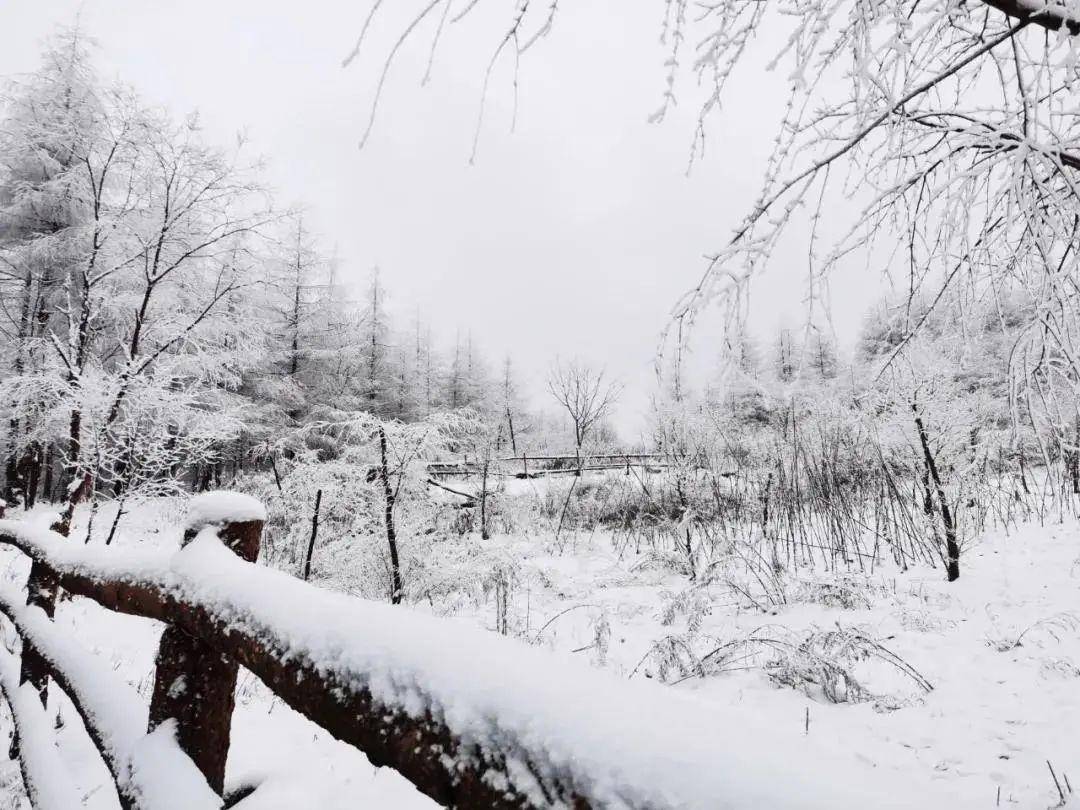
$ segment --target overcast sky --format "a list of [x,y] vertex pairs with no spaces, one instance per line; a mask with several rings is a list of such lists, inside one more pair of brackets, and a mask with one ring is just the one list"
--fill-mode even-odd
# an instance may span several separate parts
[[[197,109],[211,138],[225,141],[243,129],[270,163],[269,176],[282,203],[306,205],[312,226],[338,251],[345,277],[360,286],[377,264],[402,325],[419,309],[445,347],[458,329],[470,333],[494,367],[509,353],[534,396],[542,397],[544,372],[554,355],[579,356],[605,366],[628,386],[618,421],[625,434],[638,430],[654,382],[652,370],[658,336],[676,299],[701,276],[703,255],[723,244],[754,199],[783,101],[783,76],[762,71],[765,49],[751,58],[709,131],[708,154],[687,176],[687,159],[698,105],[688,75],[679,90],[681,103],[660,125],[646,122],[661,100],[666,52],[660,45],[661,0],[578,0],[563,2],[554,30],[521,61],[516,127],[511,133],[513,61],[505,58],[495,69],[475,163],[469,164],[485,69],[512,3],[482,0],[476,15],[447,28],[428,86],[420,87],[430,51],[431,26],[403,49],[387,80],[372,137],[362,151],[358,145],[367,121],[379,72],[414,0],[389,1],[358,61],[341,68],[373,1],[106,0],[0,0],[0,74],[33,70],[40,42],[56,23],[71,23],[81,6],[83,26],[99,41],[101,73],[133,83],[147,99],[183,114]],[[758,284],[752,296],[754,327],[763,334],[780,323],[800,324],[805,253],[794,246]],[[878,285],[854,268],[834,281],[834,319],[840,340],[849,341]],[[694,342],[696,367],[710,366],[715,332],[705,327]]]

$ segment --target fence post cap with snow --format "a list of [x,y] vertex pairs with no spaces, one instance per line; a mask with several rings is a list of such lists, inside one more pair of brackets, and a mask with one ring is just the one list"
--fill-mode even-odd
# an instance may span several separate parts
[[266,509],[259,500],[247,494],[231,491],[215,491],[202,493],[192,498],[189,503],[185,529],[189,531],[198,531],[210,525],[220,526],[230,523],[257,522],[266,522]]
[[258,555],[263,526],[266,520],[266,509],[259,500],[247,494],[230,491],[215,491],[199,494],[190,500],[185,525],[183,545],[188,545],[202,529],[210,527],[217,528],[220,539],[241,558],[249,562],[254,562]]

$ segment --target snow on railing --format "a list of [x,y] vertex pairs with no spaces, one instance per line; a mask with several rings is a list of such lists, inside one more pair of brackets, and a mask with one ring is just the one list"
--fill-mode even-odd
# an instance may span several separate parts
[[112,775],[124,806],[149,810],[194,810],[220,807],[221,801],[210,788],[204,776],[176,743],[173,723],[163,724],[147,735],[147,709],[135,690],[117,676],[104,660],[86,651],[59,629],[40,608],[23,606],[14,595],[0,590],[0,610],[11,622],[24,644],[35,648],[48,667],[49,675],[69,697]]
[[73,783],[53,741],[52,724],[33,686],[28,683],[20,684],[19,660],[0,646],[0,687],[9,706],[14,724],[14,744],[20,753],[20,765],[27,794],[35,810],[68,810],[82,805],[82,797]]
[[[463,623],[322,590],[283,573],[252,564],[251,540],[261,528],[260,513],[248,503],[233,514],[219,502],[212,509],[196,501],[184,548],[174,553],[73,545],[56,533],[0,520],[0,542],[8,542],[57,574],[62,588],[118,611],[164,621],[168,632],[216,678],[226,678],[213,661],[244,665],[284,702],[339,739],[362,750],[374,765],[391,767],[440,804],[464,808],[788,808],[905,807],[934,805],[878,774],[872,783],[832,777],[850,755],[780,730],[757,728],[743,712],[689,698],[657,684],[628,682]],[[177,673],[163,634],[150,716],[175,716],[179,744],[219,792],[229,738],[204,717],[229,718],[233,692],[204,682],[166,706],[158,698],[176,691]],[[22,628],[31,642],[45,644],[41,618],[26,618]],[[50,657],[61,668],[75,667],[63,654]]]
[[187,531],[198,531],[208,526],[222,527],[228,524],[258,522],[263,524],[266,520],[266,509],[258,499],[245,494],[227,491],[217,491],[202,494],[192,499],[189,505],[185,527]]

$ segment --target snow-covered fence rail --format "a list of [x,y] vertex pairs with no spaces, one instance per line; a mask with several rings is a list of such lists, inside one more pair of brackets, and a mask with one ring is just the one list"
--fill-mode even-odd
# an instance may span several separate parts
[[33,685],[20,682],[19,661],[5,650],[0,649],[0,689],[10,708],[14,729],[13,743],[20,751],[20,765],[28,796],[34,808],[43,809],[78,807],[82,802],[82,797],[70,779],[59,753],[53,744],[51,723]]
[[[13,594],[0,592],[0,610],[12,623],[26,647],[33,647],[45,663],[48,674],[69,697],[114,779],[122,805],[127,808],[166,809],[182,810],[220,807],[220,801],[194,763],[177,745],[173,737],[175,722],[162,723],[151,733],[147,733],[147,711],[136,691],[120,679],[105,661],[81,649],[69,638],[39,609],[23,606]],[[23,742],[20,747],[24,775],[30,795],[41,788],[25,763],[43,756],[36,744]],[[16,687],[33,696],[32,703],[39,706],[36,690],[27,683]],[[34,801],[35,807],[55,807],[52,802]],[[10,667],[15,685],[17,666],[12,662]]]
[[[238,664],[183,632],[163,614],[162,620],[168,622],[158,650],[155,687],[149,711],[135,691],[115,674],[107,664],[81,647],[51,621],[56,589],[66,587],[75,594],[74,581],[64,575],[61,564],[40,546],[33,547],[34,537],[46,544],[71,545],[65,536],[53,530],[45,532],[0,519],[0,540],[22,549],[32,559],[27,598],[0,590],[0,609],[23,642],[21,667],[13,661],[0,662],[0,683],[16,721],[18,748],[27,792],[36,809],[71,808],[70,796],[61,799],[53,786],[39,784],[50,773],[51,743],[42,745],[43,732],[37,726],[45,714],[32,708],[48,699],[47,680],[52,679],[71,701],[115,782],[117,795],[124,810],[198,810],[220,808]],[[194,539],[200,528],[209,528],[233,553],[252,562],[256,556],[265,515],[262,506],[250,498],[218,494],[195,500],[184,542]],[[109,582],[106,576],[98,576],[98,588],[118,587],[118,582]],[[35,722],[25,718],[42,714]]]
[[[345,743],[358,747],[375,765],[391,767],[440,804],[460,808],[695,808],[919,806],[909,789],[897,803],[890,787],[878,780],[874,789],[828,776],[830,755],[816,740],[812,749],[799,734],[755,728],[745,715],[685,697],[655,684],[626,682],[506,638],[461,623],[327,591],[253,562],[262,507],[255,502],[220,493],[194,501],[185,544],[178,553],[75,545],[59,534],[12,521],[0,521],[0,540],[19,549],[52,574],[63,589],[113,610],[166,622],[178,646],[162,643],[149,725],[165,704],[153,705],[161,692],[171,693],[173,718],[147,734],[133,697],[59,631],[39,607],[22,607],[11,597],[0,598],[0,605],[28,645],[34,645],[79,710],[114,774],[122,804],[135,808],[218,807],[228,736],[201,716],[232,711],[231,687],[194,685],[186,679],[210,659],[246,667],[285,703]],[[14,685],[14,666],[0,657],[0,683],[11,702],[23,738],[42,735],[31,685]],[[23,772],[32,783],[48,771],[48,751],[23,744]],[[189,775],[186,786],[163,796],[157,778],[165,771]],[[40,799],[52,786],[30,786],[38,808],[68,807]],[[213,676],[227,683],[231,670],[220,665]]]

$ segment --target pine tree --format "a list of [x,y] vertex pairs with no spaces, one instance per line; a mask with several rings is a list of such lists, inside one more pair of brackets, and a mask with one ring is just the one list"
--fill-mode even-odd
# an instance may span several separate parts
[[390,415],[394,383],[394,375],[391,361],[390,324],[386,308],[386,290],[381,284],[379,268],[375,268],[365,294],[365,307],[361,315],[362,342],[359,348],[359,365],[356,389],[362,409],[381,417]]
[[34,501],[44,461],[53,455],[47,450],[49,439],[34,428],[42,426],[45,401],[26,393],[32,387],[18,383],[45,374],[50,360],[47,339],[63,334],[59,314],[64,304],[61,297],[74,266],[80,261],[80,227],[89,220],[92,193],[83,167],[102,122],[97,97],[98,83],[91,65],[88,40],[78,28],[60,29],[46,44],[39,69],[24,80],[13,82],[5,92],[4,126],[0,130],[0,294],[12,305],[4,307],[0,316],[10,321],[3,331],[12,337],[4,347],[4,360],[10,370],[10,380],[24,393],[15,393],[7,423],[7,445],[5,453],[5,496],[13,502],[18,495],[29,505]]

